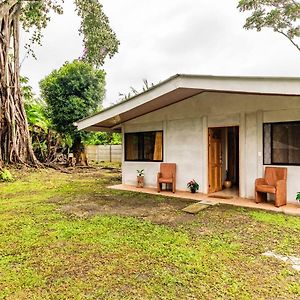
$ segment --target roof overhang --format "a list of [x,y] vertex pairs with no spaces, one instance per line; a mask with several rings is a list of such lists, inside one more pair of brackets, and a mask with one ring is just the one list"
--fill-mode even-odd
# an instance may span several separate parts
[[242,93],[272,95],[292,95],[296,96],[300,95],[300,78],[282,77],[236,77],[214,76],[186,75],[175,75],[142,93],[108,108],[90,117],[80,120],[75,124],[79,130],[94,131],[111,131],[120,129],[122,123],[173,104],[204,92]]

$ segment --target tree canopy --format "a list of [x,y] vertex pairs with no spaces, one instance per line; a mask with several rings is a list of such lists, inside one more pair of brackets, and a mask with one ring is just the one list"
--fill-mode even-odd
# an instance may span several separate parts
[[[83,59],[92,64],[98,67],[103,65],[104,61],[107,56],[112,57],[118,50],[119,43],[113,30],[111,29],[108,18],[103,11],[103,8],[101,4],[98,0],[74,0],[75,8],[78,15],[81,19],[81,24],[78,32],[83,36],[83,42],[84,50]],[[26,45],[28,51],[33,54],[32,47],[33,44],[41,44],[42,40],[42,31],[47,25],[50,20],[51,12],[63,14],[63,0],[35,0],[33,1],[22,1],[21,20],[23,29],[29,32],[31,30],[33,31],[30,43]]]
[[91,64],[76,60],[71,63],[66,63],[59,69],[52,72],[40,82],[41,95],[47,104],[48,108],[49,116],[52,121],[54,128],[58,133],[71,136],[73,140],[73,150],[75,154],[78,162],[80,153],[83,149],[82,140],[84,133],[78,131],[74,124],[74,122],[87,116],[94,112],[99,111],[102,107],[102,102],[105,92],[105,71],[94,68]]
[[72,124],[77,120],[81,119],[102,108],[102,101],[104,97],[105,89],[105,75],[104,71],[95,69],[91,65],[84,62],[75,60],[73,63],[66,63],[59,69],[53,71],[40,82],[40,86],[42,98],[46,101],[49,111],[49,115],[53,122],[55,129],[60,133],[67,133],[72,134],[76,131],[76,127]]
[[291,0],[240,0],[238,5],[239,11],[250,11],[251,15],[247,18],[244,27],[246,29],[255,29],[260,32],[264,28],[270,28],[286,37],[300,52],[300,41],[298,40],[300,37],[300,26],[299,22],[300,18],[300,5],[299,1]]

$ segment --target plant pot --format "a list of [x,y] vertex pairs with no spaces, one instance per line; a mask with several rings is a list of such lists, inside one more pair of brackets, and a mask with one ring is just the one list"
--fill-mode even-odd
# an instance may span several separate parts
[[137,187],[139,188],[143,188],[144,186],[144,176],[137,176]]
[[232,187],[232,181],[230,180],[225,180],[224,183],[224,187],[227,188],[227,189]]
[[191,193],[196,193],[196,189],[194,188],[190,188]]

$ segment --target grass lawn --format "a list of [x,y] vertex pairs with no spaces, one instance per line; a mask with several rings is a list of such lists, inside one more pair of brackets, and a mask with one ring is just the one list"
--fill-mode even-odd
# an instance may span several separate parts
[[260,255],[269,249],[279,254],[300,256],[300,219],[283,215],[222,205],[209,208],[194,216],[183,213],[179,210],[191,202],[185,200],[106,189],[107,185],[119,183],[120,174],[108,170],[92,169],[87,172],[80,171],[72,174],[61,173],[53,170],[14,172],[19,177],[14,183],[0,183],[0,299],[300,299],[300,274],[288,264]]

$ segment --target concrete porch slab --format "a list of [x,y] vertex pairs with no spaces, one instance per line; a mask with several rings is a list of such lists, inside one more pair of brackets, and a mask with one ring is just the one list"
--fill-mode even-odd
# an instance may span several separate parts
[[193,200],[197,202],[201,201],[203,204],[210,203],[210,205],[219,204],[219,203],[243,207],[258,209],[275,212],[287,214],[287,215],[300,216],[300,205],[290,203],[284,206],[278,207],[280,208],[275,207],[273,203],[255,203],[253,199],[249,199],[241,198],[237,196],[233,196],[233,198],[229,199],[214,198],[210,197],[206,194],[198,193],[192,193],[185,191],[176,191],[176,193],[172,193],[171,191],[163,191],[158,194],[155,188],[146,187],[142,188],[138,188],[134,186],[121,184],[119,185],[110,186],[109,188],[117,190],[136,192],[173,197]]

